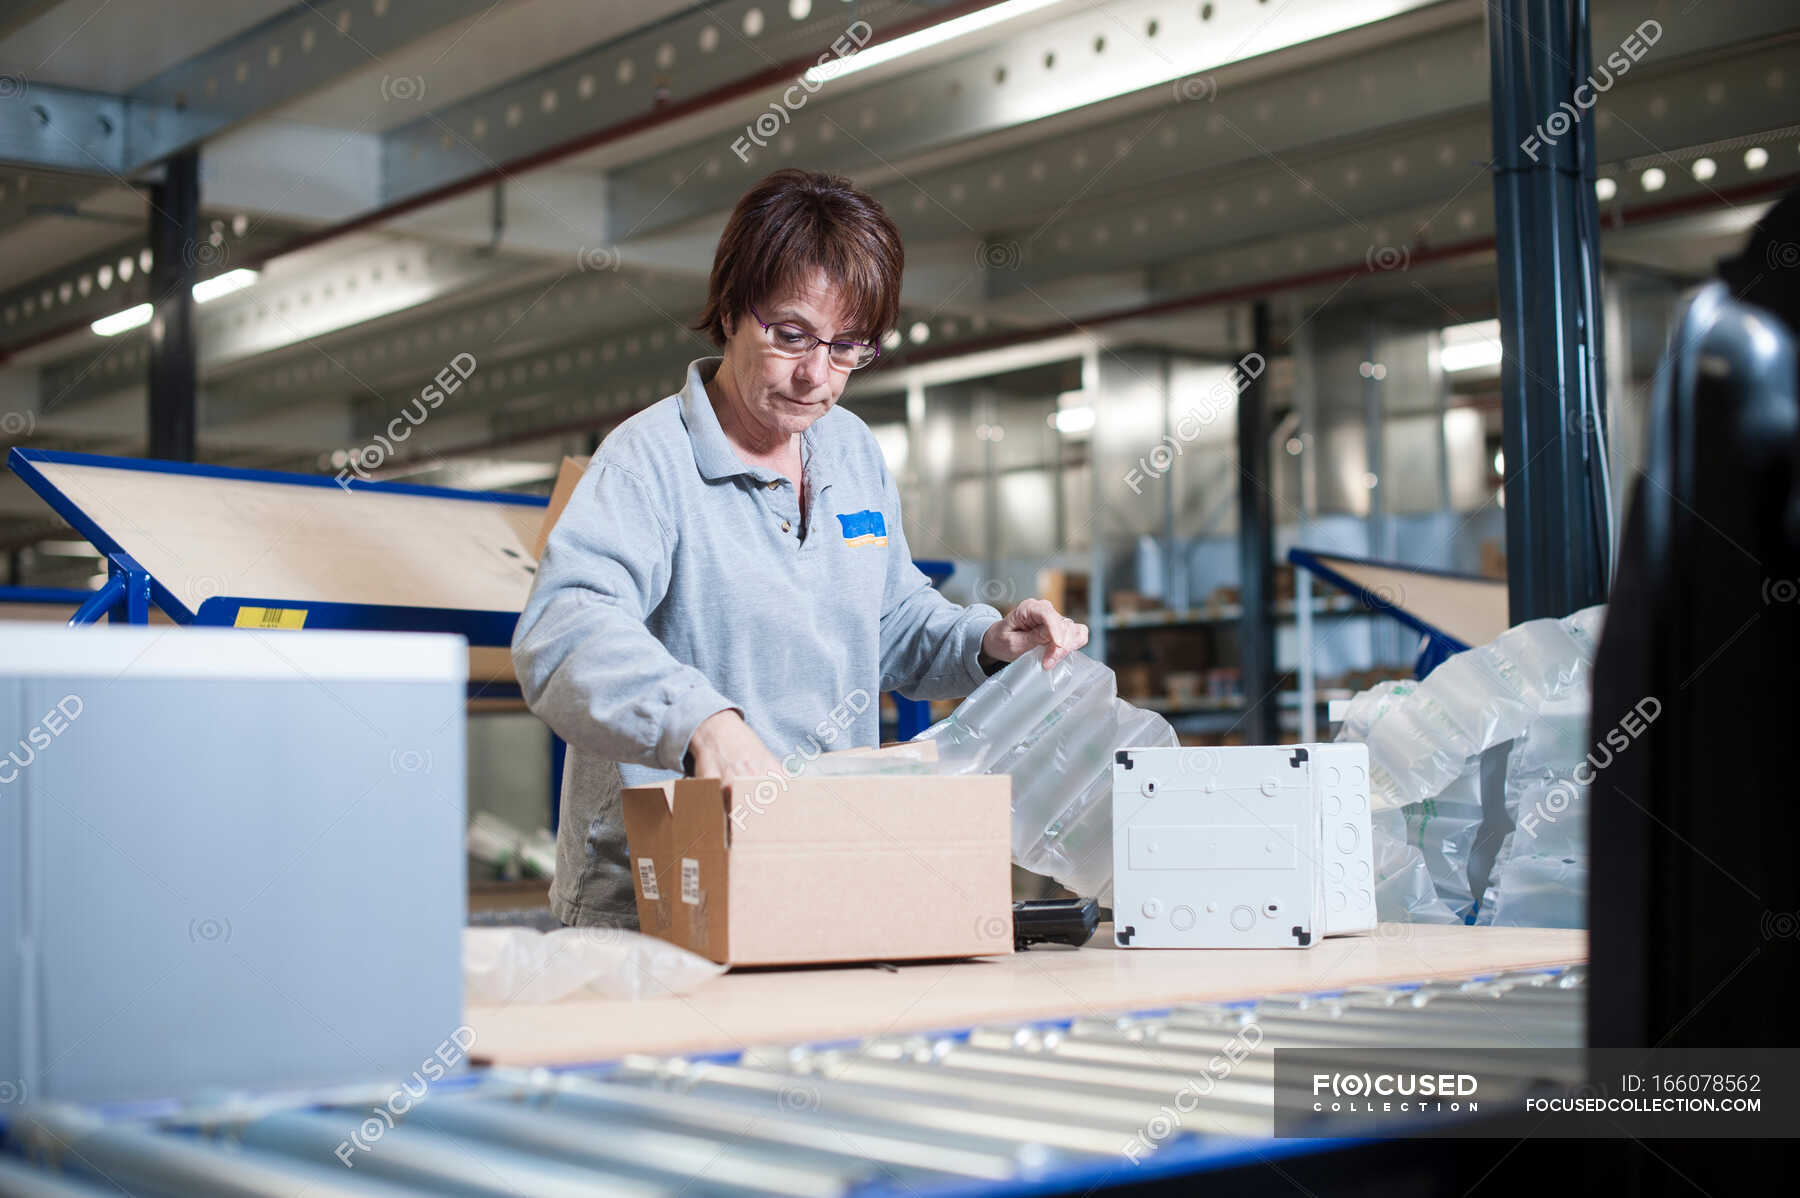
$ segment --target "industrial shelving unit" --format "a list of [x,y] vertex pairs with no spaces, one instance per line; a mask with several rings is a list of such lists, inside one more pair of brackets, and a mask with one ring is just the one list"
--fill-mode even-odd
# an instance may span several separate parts
[[[1178,734],[1211,735],[1229,733],[1240,725],[1247,706],[1242,695],[1227,697],[1198,695],[1184,701],[1166,697],[1128,698],[1134,705],[1162,713]],[[1201,628],[1234,630],[1244,617],[1243,605],[1232,603],[1101,616],[1100,621],[1111,634],[1175,628]],[[1351,698],[1351,691],[1341,689],[1315,690],[1311,703],[1313,720],[1308,721],[1300,689],[1282,689],[1277,695],[1281,731],[1294,733],[1297,740],[1309,740],[1319,724],[1319,715],[1333,699]],[[1308,619],[1303,621],[1298,600],[1277,600],[1272,617],[1280,624],[1310,624],[1310,620],[1365,617],[1375,613],[1367,604],[1349,596],[1329,596],[1310,600]],[[1106,642],[1109,664],[1116,660],[1115,645],[1110,636]],[[1301,635],[1301,655],[1305,658],[1310,637]]]

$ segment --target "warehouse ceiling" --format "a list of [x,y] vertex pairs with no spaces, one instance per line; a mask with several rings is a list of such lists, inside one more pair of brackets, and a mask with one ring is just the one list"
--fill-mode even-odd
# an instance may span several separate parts
[[[146,445],[145,330],[100,337],[89,324],[147,299],[148,223],[158,160],[187,145],[200,147],[204,240],[192,249],[202,277],[255,268],[255,284],[199,308],[201,452],[205,460],[331,473],[459,353],[477,360],[472,378],[389,463],[388,475],[481,486],[533,485],[623,415],[677,388],[685,362],[710,350],[691,330],[715,242],[734,199],[770,169],[794,164],[846,174],[877,195],[903,229],[908,255],[901,339],[846,394],[851,406],[903,388],[906,368],[982,349],[1064,345],[1069,335],[1225,355],[1248,349],[1247,303],[1272,297],[1280,342],[1325,310],[1427,327],[1492,316],[1494,227],[1483,5],[1412,0],[1007,0],[739,0],[594,4],[586,0],[163,0],[155,5],[33,0],[0,18],[0,442],[140,455]],[[1655,39],[1595,112],[1608,264],[1689,280],[1734,246],[1771,196],[1800,177],[1799,20],[1788,0],[1699,6],[1600,0],[1592,6],[1597,60],[1650,19]],[[0,545],[16,548],[57,529],[37,500],[9,477],[0,488]]]

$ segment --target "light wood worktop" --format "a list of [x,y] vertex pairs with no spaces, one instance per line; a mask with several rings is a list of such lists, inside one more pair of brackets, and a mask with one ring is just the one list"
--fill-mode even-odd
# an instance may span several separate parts
[[695,1053],[738,1050],[750,1046],[872,1037],[911,1031],[950,1030],[983,1023],[1118,1013],[1186,1002],[1245,998],[1287,991],[1320,991],[1360,984],[1463,977],[1497,971],[1580,963],[1587,955],[1586,931],[1387,924],[1368,936],[1328,939],[1309,950],[1134,950],[1113,948],[1109,924],[1082,950],[1044,945],[1015,955],[942,963],[733,971],[687,995],[641,1001],[581,1000],[549,1004],[471,1005],[465,1017],[476,1033],[472,1054],[476,1060],[515,1066],[604,1062],[632,1052]]

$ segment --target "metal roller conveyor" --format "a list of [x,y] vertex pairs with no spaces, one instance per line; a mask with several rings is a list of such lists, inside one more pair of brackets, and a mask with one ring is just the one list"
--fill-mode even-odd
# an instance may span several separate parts
[[1541,991],[1507,992],[1503,995],[1481,990],[1422,992],[1404,1001],[1379,1003],[1360,998],[1347,998],[1340,1005],[1363,1009],[1395,1009],[1450,1010],[1470,1008],[1481,1009],[1498,1004],[1520,1012],[1563,1014],[1581,1009],[1584,999],[1579,993],[1568,991]]
[[575,1113],[589,1119],[727,1136],[733,1141],[766,1146],[792,1155],[796,1159],[858,1159],[872,1162],[905,1179],[956,1178],[995,1180],[1012,1177],[1028,1167],[1032,1152],[982,1152],[926,1140],[862,1130],[838,1123],[822,1141],[816,1117],[750,1110],[740,1105],[686,1095],[602,1083],[589,1078],[555,1074],[545,1070],[519,1075],[496,1069],[496,1084],[485,1088],[484,1093],[497,1097],[540,1103],[552,1110]]
[[[1105,1154],[1116,1150],[1117,1140],[1110,1131],[1098,1131],[1071,1113],[1061,1120],[1048,1118],[1041,1109],[1033,1109],[1023,1093],[1007,1105],[970,1098],[967,1091],[954,1088],[927,1096],[912,1092],[812,1078],[800,1079],[791,1074],[707,1063],[682,1072],[675,1087],[684,1091],[762,1099],[777,1106],[810,1106],[830,1118],[849,1115],[967,1135],[1017,1147],[1034,1144],[1074,1153]],[[622,1080],[669,1084],[669,1078],[656,1063],[638,1063],[629,1057],[613,1075]]]
[[596,1165],[608,1172],[636,1173],[647,1181],[668,1183],[673,1189],[743,1195],[793,1195],[799,1198],[837,1198],[877,1172],[867,1161],[833,1167],[782,1160],[778,1154],[705,1136],[608,1125],[544,1109],[526,1109],[514,1103],[452,1101],[424,1106],[412,1116],[434,1129],[469,1142],[488,1142],[582,1165]]
[[55,1109],[39,1111],[9,1129],[9,1138],[29,1155],[104,1184],[111,1193],[121,1189],[137,1198],[184,1198],[191,1195],[228,1195],[232,1198],[287,1198],[303,1193],[312,1198],[397,1198],[430,1195],[437,1192],[287,1158],[253,1151],[236,1150],[179,1132],[160,1131],[144,1125],[107,1125],[82,1112]]
[[[949,1047],[934,1065],[911,1068],[936,1071],[958,1085],[1000,1085],[1015,1091],[1026,1087],[1045,1094],[1053,1103],[1079,1095],[1084,1114],[1104,1102],[1124,1116],[1122,1122],[1134,1126],[1192,1081],[1192,1074],[1156,1061],[1133,1069],[1024,1051],[1014,1046],[986,1047],[972,1044]],[[1258,1114],[1266,1126],[1268,1093],[1263,1087],[1243,1083],[1222,1086],[1207,1107],[1219,1115],[1219,1134],[1244,1134],[1241,1128],[1254,1125]]]
[[679,1185],[648,1184],[627,1172],[581,1168],[519,1151],[401,1125],[387,1132],[366,1151],[345,1151],[365,1111],[286,1112],[273,1113],[246,1125],[237,1138],[246,1146],[275,1154],[285,1154],[332,1169],[353,1168],[358,1173],[419,1187],[429,1192],[499,1198],[526,1193],[545,1198],[572,1198],[592,1194],[598,1184],[621,1198],[675,1198]]
[[1333,996],[1262,1000],[1255,1005],[1258,1011],[1302,1011],[1334,1008],[1366,1010],[1418,1009],[1443,1010],[1500,1006],[1528,1013],[1563,1013],[1581,1006],[1583,999],[1579,992],[1564,990],[1513,989],[1499,990],[1484,987],[1447,990],[1424,988],[1401,995],[1353,992]]
[[[1082,1064],[1003,1054],[984,1054],[961,1047],[950,1047],[930,1063],[873,1060],[859,1056],[825,1066],[844,1079],[931,1095],[982,1098],[1063,1115],[1075,1104],[1088,1124],[1130,1135],[1189,1081],[1184,1075],[1148,1073],[1123,1086],[1061,1066]],[[1267,1090],[1245,1086],[1208,1104],[1201,1118],[1209,1130],[1222,1135],[1268,1134]]]
[[[726,1060],[639,1055],[598,1070],[490,1069],[431,1091],[392,1121],[370,1119],[384,1088],[229,1101],[154,1119],[105,1118],[74,1108],[42,1107],[13,1119],[5,1146],[43,1168],[0,1157],[0,1192],[72,1196],[119,1189],[154,1198],[320,1196],[613,1194],[631,1198],[845,1198],[900,1189],[916,1197],[982,1183],[1054,1183],[1059,1174],[1185,1144],[1192,1151],[1272,1134],[1275,1049],[1305,1058],[1330,1050],[1334,1067],[1391,1068],[1396,1049],[1442,1053],[1442,1068],[1479,1068],[1502,1092],[1582,1079],[1580,1051],[1527,1060],[1508,1051],[1526,1047],[1572,1049],[1584,1044],[1585,969],[1567,969],[1267,997],[1247,1002],[1187,1004],[1173,1009],[872,1038],[859,1044],[750,1050]],[[1333,1135],[1332,1115],[1310,1116],[1319,1136]]]
[[[1561,1022],[1516,1021],[1494,1014],[1484,1016],[1477,1012],[1465,1018],[1359,1018],[1346,1014],[1307,1018],[1279,1017],[1246,1020],[1244,1025],[1255,1022],[1266,1038],[1283,1041],[1283,1045],[1307,1043],[1348,1047],[1399,1042],[1420,1047],[1438,1046],[1516,1048],[1578,1047],[1582,1042],[1581,1032]],[[1161,1037],[1183,1032],[1216,1039],[1222,1024],[1179,1015],[1170,1017]]]
[[[1222,1084],[1221,1078],[1269,1086],[1275,1070],[1272,1054],[1261,1051],[1233,1060],[1223,1054],[1223,1041],[1205,1049],[1175,1045],[1166,1037],[1145,1039],[1117,1026],[1117,1021],[1078,1023],[1067,1029],[1042,1032],[1038,1047],[1026,1049],[1075,1059],[1138,1067],[1182,1068],[1189,1077],[1213,1079],[1212,1085]],[[1478,1049],[1457,1050],[1457,1062],[1483,1069],[1492,1075],[1577,1081],[1583,1071],[1579,1058],[1566,1056],[1558,1066],[1522,1065],[1503,1050]],[[1257,1049],[1283,1048],[1302,1053],[1309,1048],[1330,1049],[1341,1056],[1344,1047],[1334,1044],[1287,1041],[1270,1036],[1257,1045]],[[1394,1045],[1369,1047],[1368,1062],[1375,1067]]]
[[1433,1007],[1348,1008],[1322,1005],[1307,1011],[1265,1013],[1260,1007],[1247,1009],[1208,1007],[1177,1008],[1166,1019],[1167,1028],[1217,1032],[1256,1023],[1266,1033],[1283,1032],[1306,1038],[1341,1037],[1346,1046],[1369,1042],[1390,1043],[1395,1039],[1429,1048],[1434,1038],[1447,1045],[1510,1047],[1554,1047],[1579,1045],[1583,1040],[1579,1012],[1534,1011],[1497,1001],[1484,1004],[1437,1009]]
[[[1451,1011],[1473,1008],[1505,1009],[1526,1017],[1557,1017],[1581,1005],[1580,991],[1489,984],[1450,988],[1422,987],[1398,993],[1349,992],[1342,994],[1314,996],[1276,996],[1224,1009],[1255,1012],[1284,1011]],[[1219,1011],[1218,1004],[1180,1007],[1177,1011]]]
[[[1217,1041],[1208,1052],[1171,1048],[1161,1039],[1130,1039],[1121,1031],[1105,1029],[1084,1031],[1073,1027],[1010,1034],[1003,1029],[977,1029],[969,1035],[969,1048],[949,1053],[945,1062],[974,1068],[1012,1070],[1004,1061],[1022,1058],[1043,1063],[1021,1071],[1111,1088],[1149,1086],[1163,1096],[1204,1079],[1204,1096],[1195,1107],[1203,1116],[1211,1109],[1245,1108],[1261,1112],[1266,1123],[1274,1066],[1272,1054],[1265,1051],[1252,1052],[1234,1060],[1222,1054],[1226,1043]],[[1464,1065],[1479,1065],[1488,1075],[1533,1085],[1546,1080],[1578,1081],[1582,1071],[1578,1057],[1553,1064],[1520,1061],[1503,1053],[1477,1049],[1457,1052],[1457,1060]],[[1371,1069],[1380,1067],[1396,1045],[1372,1047],[1366,1056]],[[1273,1036],[1255,1047],[1290,1047]]]
[[[1473,1010],[1466,1013],[1360,1012],[1327,1013],[1321,1018],[1272,1016],[1253,1020],[1267,1034],[1292,1033],[1297,1036],[1342,1041],[1346,1047],[1369,1042],[1388,1044],[1396,1034],[1417,1047],[1449,1046],[1521,1048],[1578,1046],[1583,1040],[1580,1029],[1565,1019],[1520,1018],[1511,1012]],[[1182,1015],[1170,1018],[1170,1027],[1184,1027]]]

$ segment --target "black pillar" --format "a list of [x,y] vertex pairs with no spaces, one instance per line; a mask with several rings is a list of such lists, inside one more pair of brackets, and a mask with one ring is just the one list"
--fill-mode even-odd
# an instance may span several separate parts
[[1596,213],[1593,189],[1594,88],[1588,83],[1591,60],[1585,3],[1580,0],[1487,0],[1500,306],[1509,607],[1512,622],[1565,615],[1606,599],[1609,555],[1600,459],[1604,413]]
[[1239,475],[1239,527],[1241,614],[1239,625],[1240,664],[1246,707],[1242,728],[1249,744],[1280,743],[1279,696],[1274,692],[1273,553],[1272,475],[1268,406],[1268,357],[1272,352],[1268,301],[1258,301],[1253,307],[1253,355],[1238,367],[1237,440]]
[[148,391],[148,453],[153,458],[192,462],[196,454],[196,366],[192,295],[199,244],[199,202],[198,151],[190,148],[164,162],[164,179],[151,189],[149,240],[154,259],[149,281],[154,310],[149,328]]

